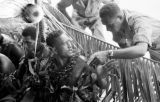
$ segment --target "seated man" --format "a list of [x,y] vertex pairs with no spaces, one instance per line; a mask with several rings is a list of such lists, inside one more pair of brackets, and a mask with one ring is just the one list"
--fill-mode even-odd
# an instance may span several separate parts
[[[44,87],[45,89],[45,85],[41,85],[45,83],[45,76],[47,76],[47,73],[45,71],[46,64],[48,60],[51,55],[52,52],[50,51],[49,47],[48,47],[43,43],[42,42],[38,43],[36,53],[35,55],[36,32],[36,28],[34,27],[28,27],[24,29],[22,33],[23,39],[23,46],[25,50],[25,55],[22,59],[20,63],[19,68],[16,73],[15,75],[16,79],[20,80],[21,85],[22,84],[21,90],[22,94],[24,90],[25,92],[25,88],[31,87],[31,91],[28,91],[32,93],[38,92],[37,93],[43,90]],[[39,88],[40,86],[41,90]],[[43,93],[42,91],[41,93]],[[44,80],[44,83],[43,82]],[[35,85],[36,84],[38,85]]]
[[[36,37],[36,28],[34,27],[28,27],[24,29],[22,33],[23,38],[23,42],[25,50],[25,57],[31,58],[30,59],[35,57],[34,54],[35,49],[35,45],[36,41],[35,43]],[[36,52],[37,56],[36,54],[36,57],[41,58],[47,57],[49,55],[50,51],[48,47],[43,43],[39,42],[41,43],[36,44],[38,45],[36,49],[37,49]]]
[[[52,85],[55,90],[53,94],[53,99],[61,102],[68,102],[72,101],[68,99],[72,99],[73,102],[73,100],[74,98],[79,99],[76,101],[91,102],[96,101],[96,100],[95,96],[93,99],[94,93],[95,95],[94,90],[92,86],[93,85],[92,82],[93,82],[90,76],[91,74],[91,70],[90,68],[85,61],[83,56],[80,55],[79,52],[76,51],[76,49],[73,49],[73,43],[71,39],[64,33],[60,31],[55,31],[48,35],[48,36],[46,40],[47,44],[52,47],[55,47],[55,49],[57,53],[53,56],[52,60],[53,64],[50,64],[53,66],[50,66],[50,76]],[[76,93],[75,96],[73,96],[74,91]]]
[[[49,48],[43,43],[40,42],[37,46],[36,55],[35,54],[35,48],[36,32],[36,28],[34,27],[28,27],[24,29],[22,33],[23,39],[23,46],[25,50],[25,55],[20,64],[19,70],[17,70],[21,72],[21,73],[18,73],[21,74],[19,77],[19,78],[23,78],[20,76],[22,75],[25,73],[22,74],[23,71],[24,73],[25,72],[24,68],[21,69],[21,66],[22,68],[24,64],[30,65],[33,67],[34,66],[32,66],[35,62],[36,60],[40,60],[38,61],[43,63],[40,64],[42,64],[41,67],[43,66],[44,67],[46,62],[48,61],[46,61],[51,54],[51,52]],[[37,59],[34,58],[36,57]],[[32,65],[30,64],[32,63]]]

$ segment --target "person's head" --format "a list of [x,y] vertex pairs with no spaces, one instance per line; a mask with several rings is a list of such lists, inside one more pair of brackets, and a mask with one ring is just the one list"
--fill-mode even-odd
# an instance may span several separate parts
[[27,52],[25,52],[28,53],[28,52],[31,53],[32,52],[33,54],[34,50],[36,37],[36,28],[34,27],[28,27],[24,29],[22,33],[24,46]]
[[115,3],[109,3],[105,5],[100,9],[100,10],[99,14],[102,22],[102,24],[106,25],[108,31],[114,32],[118,32],[121,28],[122,24],[124,20],[124,18],[123,14],[120,9],[118,5]]
[[9,75],[9,74],[13,73],[16,69],[15,66],[9,58],[5,55],[0,53],[0,73],[4,73]]
[[59,30],[55,31],[53,31],[53,32],[49,34],[46,40],[47,44],[48,45],[52,47],[55,47],[57,52],[59,56],[64,57],[69,57],[73,55],[73,44],[72,39],[65,34],[65,33]]

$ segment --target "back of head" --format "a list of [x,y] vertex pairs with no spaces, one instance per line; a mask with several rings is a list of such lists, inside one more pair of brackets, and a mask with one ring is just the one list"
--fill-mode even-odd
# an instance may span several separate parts
[[109,3],[105,5],[100,9],[100,10],[99,14],[101,18],[105,17],[106,18],[112,18],[116,16],[120,11],[120,10],[119,6],[115,3]]
[[9,74],[15,71],[15,67],[11,60],[6,56],[0,53],[0,73]]
[[24,29],[22,33],[23,38],[24,37],[26,37],[30,36],[31,38],[31,39],[35,40],[36,38],[36,28],[34,27],[28,27]]
[[46,41],[47,45],[51,46],[52,48],[54,46],[56,38],[57,38],[63,34],[64,33],[60,30],[57,30],[52,32],[47,36]]

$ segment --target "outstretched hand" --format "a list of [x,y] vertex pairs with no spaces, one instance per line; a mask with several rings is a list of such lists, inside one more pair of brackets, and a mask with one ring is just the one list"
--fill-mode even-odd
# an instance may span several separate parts
[[97,58],[100,62],[99,64],[104,64],[106,61],[108,55],[108,51],[100,51],[96,52],[89,57],[91,58],[89,58],[87,63],[89,64],[95,59],[93,58]]

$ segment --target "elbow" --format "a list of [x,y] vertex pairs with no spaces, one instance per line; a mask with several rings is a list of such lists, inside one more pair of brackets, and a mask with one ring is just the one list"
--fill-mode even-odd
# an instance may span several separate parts
[[143,49],[138,52],[138,57],[142,57],[145,56],[145,55],[147,51],[147,49]]
[[138,52],[138,56],[136,57],[143,57],[146,53],[148,49],[148,44],[147,43],[143,43],[139,45],[137,49],[138,49],[137,54]]
[[142,57],[146,54],[144,52],[140,52],[138,55],[138,57]]

